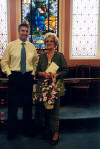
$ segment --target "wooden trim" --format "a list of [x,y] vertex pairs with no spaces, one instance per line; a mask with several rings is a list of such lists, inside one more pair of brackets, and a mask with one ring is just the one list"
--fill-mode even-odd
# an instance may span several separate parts
[[64,55],[64,38],[65,24],[65,0],[59,0],[59,51],[63,53]]
[[8,34],[8,44],[11,40],[11,36],[10,23],[10,8],[9,10],[10,6],[10,0],[7,0],[7,20],[8,24],[7,22]]
[[21,24],[21,0],[17,0],[16,3],[16,36],[18,39],[18,25]]

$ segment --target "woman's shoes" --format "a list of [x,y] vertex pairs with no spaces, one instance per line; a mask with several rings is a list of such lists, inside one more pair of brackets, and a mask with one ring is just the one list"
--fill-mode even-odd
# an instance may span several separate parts
[[44,133],[42,138],[45,140],[51,140],[52,136],[52,132],[50,131],[48,131]]
[[58,144],[59,140],[59,133],[58,132],[54,132],[52,135],[52,131],[47,131],[49,132],[45,132],[42,138],[42,139],[49,140],[50,140],[50,144],[53,145],[54,145]]
[[53,145],[54,145],[58,144],[59,140],[59,138],[56,140],[51,140],[50,144]]
[[55,145],[58,144],[59,140],[59,136],[58,132],[55,132],[53,135],[53,136],[50,142],[51,145]]

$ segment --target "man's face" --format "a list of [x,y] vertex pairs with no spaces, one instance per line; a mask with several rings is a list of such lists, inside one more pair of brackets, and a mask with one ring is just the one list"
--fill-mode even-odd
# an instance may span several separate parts
[[29,34],[29,29],[26,27],[22,26],[19,31],[19,36],[20,40],[25,41],[26,41]]

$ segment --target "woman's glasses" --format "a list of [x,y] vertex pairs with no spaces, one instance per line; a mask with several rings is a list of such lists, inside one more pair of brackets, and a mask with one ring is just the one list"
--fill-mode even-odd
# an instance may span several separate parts
[[45,41],[46,43],[51,42],[52,43],[56,41],[53,40],[47,40]]

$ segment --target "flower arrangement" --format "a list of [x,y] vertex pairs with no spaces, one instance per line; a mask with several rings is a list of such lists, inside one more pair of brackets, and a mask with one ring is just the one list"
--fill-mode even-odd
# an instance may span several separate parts
[[[57,100],[59,96],[60,87],[59,89],[56,85],[56,79],[54,78],[52,79],[46,79],[42,82],[40,87],[38,93],[37,92],[34,96],[34,99],[35,101],[38,100],[41,102],[43,102],[45,106],[47,106],[48,104],[50,110],[50,105],[52,107],[51,110],[53,107],[56,99]],[[46,108],[48,107],[46,107],[44,107]]]

